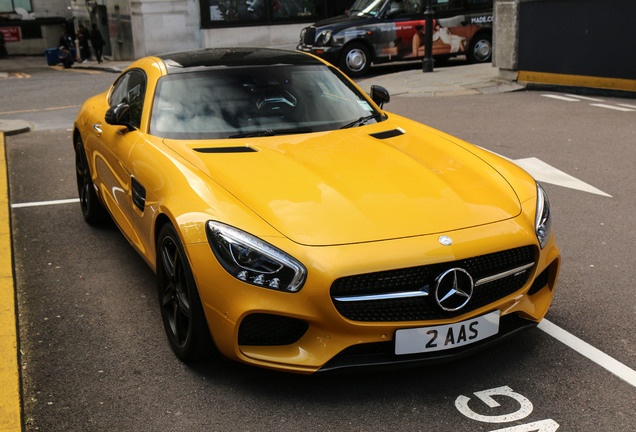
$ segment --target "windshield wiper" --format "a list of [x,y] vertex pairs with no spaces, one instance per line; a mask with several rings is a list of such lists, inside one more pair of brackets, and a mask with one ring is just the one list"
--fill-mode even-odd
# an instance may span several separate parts
[[235,138],[258,137],[262,137],[279,135],[296,134],[309,133],[313,131],[311,128],[303,127],[298,128],[276,129],[268,129],[257,131],[240,133],[228,136],[229,139]]
[[354,127],[361,126],[368,122],[369,120],[376,119],[376,120],[383,119],[384,117],[381,113],[376,113],[374,114],[362,117],[350,123],[346,124],[339,129],[343,129],[350,128]]

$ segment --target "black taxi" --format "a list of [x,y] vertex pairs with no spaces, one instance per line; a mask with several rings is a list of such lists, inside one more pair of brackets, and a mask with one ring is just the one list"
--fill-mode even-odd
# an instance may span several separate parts
[[[424,57],[425,18],[424,14],[428,0],[357,0],[346,14],[324,20],[302,29],[297,49],[314,54],[332,63],[351,76],[360,76],[367,73],[372,63],[381,63],[399,60],[415,59]],[[448,57],[465,54],[469,62],[487,62],[491,60],[492,50],[493,0],[431,0],[434,13],[432,55],[436,57]]]

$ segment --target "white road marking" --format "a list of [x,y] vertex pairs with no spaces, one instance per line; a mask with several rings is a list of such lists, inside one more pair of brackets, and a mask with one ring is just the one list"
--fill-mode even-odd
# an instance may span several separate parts
[[566,93],[565,95],[569,97],[580,99],[597,102],[603,102],[603,100],[601,99],[593,98],[584,96],[569,94]]
[[630,368],[582,340],[552,323],[545,318],[539,323],[538,328],[594,362],[633,386],[636,387],[636,371]]
[[575,98],[557,95],[546,94],[542,94],[541,96],[570,102],[580,102],[580,99],[575,99]]
[[[604,100],[600,99],[577,95],[567,94],[566,92],[565,96],[550,94],[542,94],[541,96],[569,102],[591,101],[592,102],[604,102]],[[603,103],[590,103],[590,106],[592,106],[609,109],[625,112],[631,112],[636,111],[636,105],[623,104],[611,105]]]
[[636,109],[629,108],[604,104],[596,103],[592,103],[591,106],[594,106],[609,109],[626,112],[631,112],[636,111]]
[[525,170],[537,180],[543,182],[595,194],[608,197],[612,197],[610,195],[553,167],[537,158],[533,157],[523,159],[511,160],[516,164]]
[[11,204],[11,208],[16,208],[37,207],[42,206],[55,205],[73,203],[78,203],[80,198],[72,198],[74,199],[69,199],[50,201],[45,201],[33,202],[21,203]]
[[457,397],[455,403],[456,408],[465,416],[473,420],[489,423],[505,423],[517,421],[527,417],[533,412],[533,406],[532,402],[522,395],[515,392],[508,386],[504,386],[487,390],[475,392],[474,395],[486,405],[490,408],[496,408],[502,405],[493,398],[493,396],[507,396],[517,401],[520,407],[517,411],[507,414],[491,416],[479,414],[472,410],[468,404],[471,398],[463,395]]

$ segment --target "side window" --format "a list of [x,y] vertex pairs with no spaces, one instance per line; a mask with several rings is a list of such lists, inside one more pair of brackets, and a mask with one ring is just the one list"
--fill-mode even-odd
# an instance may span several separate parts
[[462,0],[433,0],[432,3],[433,9],[436,11],[444,11],[457,10],[462,9]]
[[425,9],[425,5],[423,5],[422,0],[406,0],[405,3],[405,8],[407,13],[412,14],[421,14],[423,13]]
[[126,94],[127,84],[128,80],[130,76],[129,74],[125,74],[120,77],[115,83],[112,91],[110,97],[109,104],[111,108],[117,105],[122,102]]
[[141,119],[145,94],[146,80],[145,74],[139,70],[132,70],[121,76],[114,86],[110,98],[109,105],[112,107],[124,102],[130,106],[130,122],[135,126],[140,127]]
[[467,4],[469,7],[474,6],[488,6],[492,7],[493,5],[493,0],[468,0]]
[[392,0],[389,11],[387,15],[392,18],[398,18],[411,17],[415,15],[422,14],[424,10],[422,4],[422,0]]

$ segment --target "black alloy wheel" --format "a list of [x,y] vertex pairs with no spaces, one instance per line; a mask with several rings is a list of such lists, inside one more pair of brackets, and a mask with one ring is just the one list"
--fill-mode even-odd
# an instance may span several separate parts
[[207,359],[213,351],[213,343],[207,325],[192,273],[184,250],[177,233],[172,225],[166,224],[161,230],[157,244],[157,267],[158,291],[162,318],[167,336],[173,352],[183,361],[190,362]]
[[92,180],[88,162],[82,140],[78,135],[75,140],[76,177],[81,210],[85,221],[91,224],[96,225],[102,224],[107,218],[107,213],[96,194]]

